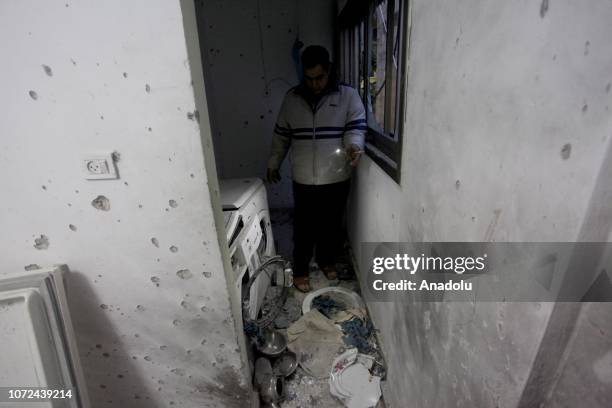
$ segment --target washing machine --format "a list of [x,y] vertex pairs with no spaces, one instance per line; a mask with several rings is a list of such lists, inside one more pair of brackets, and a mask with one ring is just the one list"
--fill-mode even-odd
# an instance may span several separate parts
[[[241,178],[220,180],[220,192],[224,218],[226,234],[233,274],[233,280],[236,293],[241,299],[244,297],[243,288],[264,259],[276,254],[271,226],[266,190],[262,180],[257,178]],[[243,305],[247,310],[248,316],[252,319],[257,318],[267,290],[271,282],[271,276],[264,272],[257,279],[251,287],[248,305]]]

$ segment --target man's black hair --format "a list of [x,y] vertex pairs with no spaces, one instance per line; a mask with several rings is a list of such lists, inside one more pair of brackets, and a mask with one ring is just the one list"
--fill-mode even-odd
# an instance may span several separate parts
[[320,64],[325,71],[328,71],[330,67],[330,59],[329,52],[323,46],[317,45],[313,45],[306,47],[303,52],[301,57],[303,69],[310,69]]

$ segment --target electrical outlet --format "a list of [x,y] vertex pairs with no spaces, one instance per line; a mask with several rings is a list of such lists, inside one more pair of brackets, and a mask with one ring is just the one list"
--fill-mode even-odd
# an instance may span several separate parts
[[108,163],[104,160],[94,159],[86,162],[86,167],[89,173],[93,175],[97,175],[108,174],[109,172],[109,168]]
[[85,175],[85,178],[90,180],[101,179],[119,179],[114,158],[112,153],[101,155],[90,155],[85,158],[83,162]]

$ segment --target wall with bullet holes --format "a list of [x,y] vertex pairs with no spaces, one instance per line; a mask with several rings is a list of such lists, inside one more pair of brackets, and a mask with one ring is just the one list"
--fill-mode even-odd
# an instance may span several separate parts
[[[582,241],[612,241],[612,53],[610,49],[612,5],[609,1],[567,2],[552,0],[501,2],[475,0],[452,2],[414,0],[412,4],[412,22],[400,183],[396,183],[366,156],[361,162],[356,175],[349,215],[353,248],[358,254],[360,242],[452,242],[456,241],[513,242]],[[378,329],[389,368],[385,392],[386,401],[393,406],[404,406],[407,397],[413,406],[460,407],[608,406],[612,394],[612,325],[610,304],[523,302],[413,302],[408,295],[403,302],[371,303],[370,311]],[[612,273],[609,268],[597,272],[602,282],[610,282]],[[557,270],[554,280],[562,279]]]
[[[55,1],[10,0],[2,2],[0,17],[0,46],[5,52],[0,79],[0,147],[0,227],[0,277],[55,264],[67,264],[72,271],[65,280],[89,392],[94,407],[212,406],[217,407],[245,406],[249,399],[249,380],[244,371],[225,278],[215,216],[220,215],[218,191],[199,54],[193,2],[160,0],[108,1],[69,0]],[[120,178],[116,180],[86,180],[82,160],[97,154],[113,152]]]

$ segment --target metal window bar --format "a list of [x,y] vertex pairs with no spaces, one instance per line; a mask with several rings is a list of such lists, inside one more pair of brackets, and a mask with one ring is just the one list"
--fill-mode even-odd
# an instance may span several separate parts
[[[391,87],[387,85],[392,83],[393,69],[397,67],[397,63],[393,54],[393,26],[394,22],[393,15],[395,7],[395,0],[387,0],[387,14],[386,22],[383,18],[383,25],[385,29],[385,45],[386,51],[385,55],[386,59],[385,66],[385,80],[383,84],[386,88],[385,96],[384,121],[383,127],[386,134],[390,135],[394,140],[395,126],[391,121],[390,109],[395,109],[392,106],[392,97],[393,93]],[[380,11],[380,5],[378,7]]]

